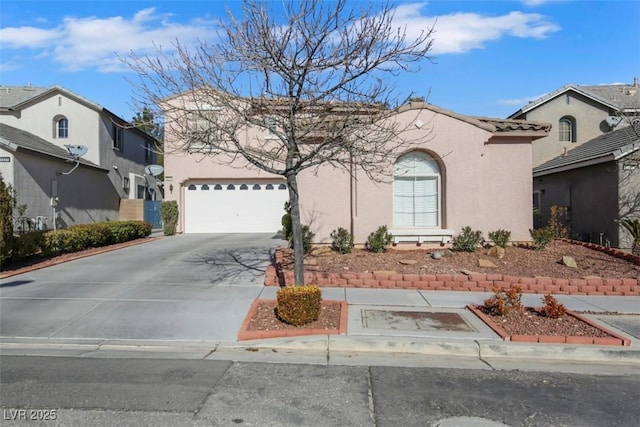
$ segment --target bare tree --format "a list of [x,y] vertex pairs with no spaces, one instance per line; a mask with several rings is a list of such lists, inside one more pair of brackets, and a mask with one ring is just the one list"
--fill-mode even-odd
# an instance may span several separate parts
[[[372,179],[382,179],[380,175],[389,169],[389,161],[408,147],[408,142],[398,137],[402,131],[390,117],[395,113],[388,107],[400,104],[393,98],[395,89],[391,81],[398,73],[417,69],[421,62],[431,59],[428,55],[432,45],[432,28],[425,29],[415,38],[409,39],[405,28],[393,26],[394,10],[387,4],[374,4],[365,8],[347,9],[347,0],[326,3],[320,0],[304,0],[284,3],[283,23],[269,7],[277,3],[243,2],[242,19],[237,19],[230,11],[228,21],[220,23],[219,41],[203,41],[192,51],[178,41],[173,47],[176,53],[168,54],[158,47],[158,57],[130,55],[125,61],[137,74],[138,78],[133,84],[142,103],[158,105],[164,113],[166,144],[171,134],[182,143],[169,149],[197,151],[225,164],[240,158],[262,171],[285,177],[288,185],[291,209],[296,284],[303,284],[303,250],[297,176],[303,170],[329,164],[353,173],[355,166]],[[270,130],[271,138],[246,137],[249,127]]]

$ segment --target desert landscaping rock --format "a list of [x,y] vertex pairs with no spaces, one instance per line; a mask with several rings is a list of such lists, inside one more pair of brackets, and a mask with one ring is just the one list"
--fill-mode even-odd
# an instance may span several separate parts
[[403,259],[405,260],[399,260],[398,262],[403,265],[413,265],[417,264],[417,260],[407,259]]
[[499,259],[503,259],[505,256],[505,249],[499,246],[494,246],[488,250],[488,255]]
[[440,259],[444,256],[442,252],[438,251],[436,251],[431,254],[431,258],[435,260],[439,260]]
[[569,256],[563,256],[562,259],[562,264],[568,267],[573,268],[578,268],[577,264],[574,258]]
[[497,266],[489,260],[481,258],[482,259],[478,259],[478,266],[482,268],[497,268]]

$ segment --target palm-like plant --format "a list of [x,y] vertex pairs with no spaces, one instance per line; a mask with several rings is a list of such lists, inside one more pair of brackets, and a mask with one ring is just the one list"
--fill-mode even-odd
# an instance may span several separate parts
[[620,224],[630,233],[633,239],[632,252],[633,255],[640,256],[640,219],[624,219],[617,221]]

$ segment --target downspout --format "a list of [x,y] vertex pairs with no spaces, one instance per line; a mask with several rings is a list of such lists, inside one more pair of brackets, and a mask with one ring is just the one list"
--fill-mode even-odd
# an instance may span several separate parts
[[355,209],[354,205],[355,201],[354,202],[355,184],[355,173],[354,169],[352,153],[350,153],[350,212],[350,232],[353,237],[354,233],[354,229],[355,227],[354,223]]

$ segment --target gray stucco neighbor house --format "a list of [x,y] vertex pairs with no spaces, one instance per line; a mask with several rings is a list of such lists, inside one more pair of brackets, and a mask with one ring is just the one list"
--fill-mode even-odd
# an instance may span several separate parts
[[[0,86],[0,172],[5,182],[16,188],[17,204],[27,206],[25,217],[36,221],[38,228],[63,228],[71,225],[118,219],[121,199],[160,199],[156,179],[145,175],[145,166],[155,163],[155,139],[132,126],[125,120],[99,105],[62,87]],[[70,154],[68,146],[86,146],[87,152],[76,161]]]
[[567,225],[573,238],[616,247],[629,248],[632,242],[627,232],[614,221],[618,218],[640,218],[640,124],[636,124],[618,130],[603,134],[538,166],[533,169],[534,203],[538,203],[541,214],[535,221],[541,226],[548,221],[550,207],[554,205],[568,207]]

